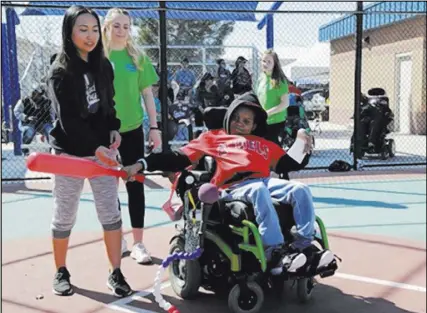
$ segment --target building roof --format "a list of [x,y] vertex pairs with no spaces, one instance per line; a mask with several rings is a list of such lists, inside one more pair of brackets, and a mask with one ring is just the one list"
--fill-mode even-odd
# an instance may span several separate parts
[[[167,1],[166,7],[172,9],[179,9],[200,10],[198,11],[167,11],[166,17],[170,19],[197,20],[215,20],[248,21],[256,21],[254,12],[237,13],[236,10],[256,10],[259,1],[249,1],[245,2],[235,1],[220,2],[216,1],[179,2]],[[158,11],[154,10],[159,7],[159,2],[153,1],[85,1],[83,4],[88,7],[94,7],[99,15],[104,16],[107,10],[113,7],[125,8],[128,9],[132,17],[146,18],[159,18]],[[72,5],[82,5],[81,1],[30,1],[27,7],[21,15],[63,15],[65,9]],[[216,9],[231,11],[229,12],[217,12],[205,11]]]
[[[364,8],[364,12],[414,12],[412,13],[388,13],[366,14],[363,17],[363,29],[364,31],[377,28],[395,23],[414,17],[420,13],[426,13],[426,1],[412,1],[408,2],[400,1],[386,1],[373,4]],[[339,39],[354,34],[356,29],[356,17],[355,13],[350,15],[346,15],[319,28],[319,41],[324,42]]]

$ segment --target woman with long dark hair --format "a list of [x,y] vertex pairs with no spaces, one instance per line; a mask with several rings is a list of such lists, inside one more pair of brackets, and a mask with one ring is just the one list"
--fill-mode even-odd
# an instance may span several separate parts
[[[70,155],[95,160],[97,154],[113,159],[112,152],[120,146],[121,138],[119,133],[120,121],[116,116],[114,105],[113,69],[110,63],[105,57],[100,33],[101,27],[98,15],[90,9],[80,6],[72,6],[65,12],[62,28],[62,48],[51,67],[47,82],[52,105],[56,114],[56,121],[50,134],[51,138],[50,142],[55,154]],[[70,274],[66,266],[66,257],[70,234],[75,222],[81,193],[84,185],[84,179],[55,174],[53,188],[54,207],[52,225],[53,254],[57,271],[53,283],[53,293],[63,296],[73,294],[73,289],[70,280]],[[110,274],[106,283],[116,296],[124,297],[133,293],[120,270],[121,260],[121,244],[122,222],[118,206],[117,179],[111,176],[103,176],[89,179],[95,202],[98,218],[104,230],[104,240],[110,265]]]

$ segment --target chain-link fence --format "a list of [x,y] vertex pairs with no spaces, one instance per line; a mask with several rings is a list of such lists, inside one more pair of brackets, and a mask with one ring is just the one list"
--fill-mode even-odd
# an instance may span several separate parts
[[[280,5],[270,2],[167,2],[166,26],[169,112],[171,119],[175,119],[174,114],[187,105],[192,113],[197,105],[194,98],[179,91],[186,85],[195,92],[204,73],[211,73],[219,86],[221,74],[232,75],[241,56],[255,92],[262,69],[261,60],[266,47],[273,47],[279,58],[282,69],[293,86],[290,90],[290,106],[299,108],[288,112],[288,123],[282,137],[292,136],[290,129],[306,124],[314,137],[315,148],[307,169],[326,168],[335,160],[343,160],[354,165],[352,138],[354,130],[355,94],[355,73],[357,65],[361,66],[361,86],[360,121],[357,114],[359,134],[356,143],[358,154],[357,167],[426,164],[426,2],[386,2],[364,3],[361,59],[356,59],[356,2],[325,2],[321,3],[285,2]],[[61,26],[64,11],[72,2],[32,2],[24,4],[12,2],[2,8],[2,180],[42,177],[25,169],[25,155],[34,151],[49,151],[46,133],[52,125],[49,102],[44,93],[44,81],[52,55],[58,51],[61,44]],[[106,8],[117,6],[129,9],[133,18],[132,35],[139,46],[150,58],[156,67],[160,61],[160,26],[157,2],[106,2],[79,3],[96,9],[103,20]],[[192,131],[185,126],[174,128],[175,134],[169,138],[175,147],[186,143]],[[157,88],[153,88],[156,98],[160,99]],[[269,15],[271,6],[279,9]],[[194,114],[189,114],[194,126]],[[164,126],[164,133],[171,130]]]

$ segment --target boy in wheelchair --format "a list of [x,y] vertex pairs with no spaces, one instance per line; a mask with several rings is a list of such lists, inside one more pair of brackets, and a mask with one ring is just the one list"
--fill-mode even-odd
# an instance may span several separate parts
[[[318,268],[326,266],[334,260],[334,256],[331,251],[314,249],[312,244],[315,232],[315,217],[312,197],[309,188],[301,183],[269,177],[271,169],[277,173],[288,172],[299,167],[304,156],[310,150],[311,138],[302,130],[298,132],[296,144],[287,153],[275,143],[266,140],[262,137],[265,132],[267,115],[260,105],[256,96],[251,93],[247,93],[233,101],[227,111],[224,120],[223,129],[208,131],[177,151],[150,155],[125,169],[130,177],[143,170],[154,171],[180,172],[195,164],[204,156],[212,156],[216,162],[216,170],[210,182],[220,188],[222,200],[229,201],[238,200],[252,205],[254,210],[255,218],[268,261],[273,275],[280,274],[285,268],[287,272],[295,271],[304,266],[308,268]],[[295,229],[293,233],[294,239],[291,245],[284,247],[285,241],[273,201],[283,204],[288,204],[292,206]]]

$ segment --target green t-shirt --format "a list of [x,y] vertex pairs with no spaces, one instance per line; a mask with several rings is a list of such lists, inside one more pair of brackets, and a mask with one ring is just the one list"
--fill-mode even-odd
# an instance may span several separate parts
[[[281,98],[284,94],[288,94],[288,83],[284,81],[280,82],[279,86],[275,88],[272,87],[271,82],[271,77],[263,73],[259,78],[256,90],[257,95],[261,105],[266,111],[280,104]],[[277,113],[268,118],[267,123],[268,125],[279,123],[285,121],[285,111]]]
[[135,129],[141,126],[144,115],[144,110],[141,101],[141,92],[146,88],[155,84],[158,80],[158,76],[148,56],[142,55],[140,59],[140,71],[134,64],[126,49],[118,51],[116,50],[111,51],[109,58],[114,70],[115,108],[117,112],[117,116],[121,122],[120,132],[127,132]]

